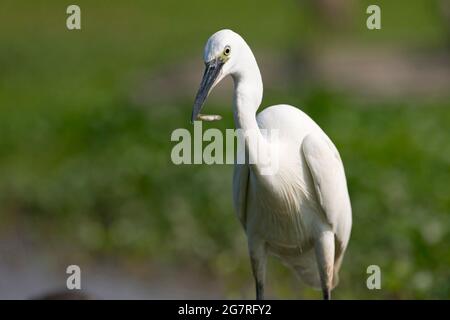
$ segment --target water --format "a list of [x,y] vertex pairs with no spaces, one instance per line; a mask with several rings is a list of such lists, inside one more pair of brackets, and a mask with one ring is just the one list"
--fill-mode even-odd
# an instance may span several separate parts
[[150,264],[127,267],[122,262],[112,258],[103,258],[102,261],[83,258],[79,253],[72,252],[66,248],[57,248],[47,249],[28,240],[21,233],[14,236],[2,237],[0,243],[0,299],[31,299],[57,292],[68,292],[66,285],[67,274],[66,269],[68,265],[77,264],[81,267],[81,292],[95,299],[219,299],[223,297],[222,285],[214,279],[209,278],[197,271],[158,267]]

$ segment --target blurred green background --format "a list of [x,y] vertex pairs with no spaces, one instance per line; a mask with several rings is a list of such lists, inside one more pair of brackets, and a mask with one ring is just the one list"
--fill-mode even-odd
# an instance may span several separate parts
[[[75,261],[94,262],[106,257],[124,266],[124,274],[143,267],[148,280],[156,277],[158,269],[166,269],[182,278],[202,274],[202,280],[195,283],[208,299],[211,292],[225,298],[254,298],[253,286],[244,234],[232,210],[231,165],[173,165],[170,159],[172,130],[191,127],[189,120],[193,98],[203,71],[202,50],[210,34],[227,27],[239,33],[248,41],[260,65],[266,89],[262,107],[285,102],[303,109],[325,130],[338,147],[345,165],[353,208],[353,232],[334,299],[445,299],[450,297],[450,142],[450,66],[450,9],[447,1],[430,0],[364,1],[194,1],[75,1],[81,8],[82,31],[66,30],[67,1],[2,1],[0,5],[0,238],[3,242],[1,264],[7,265],[14,258],[16,241]],[[307,288],[275,259],[269,260],[268,297],[283,298],[320,298],[320,293]],[[212,94],[204,110],[224,116],[222,121],[202,125],[206,128],[234,128],[229,80]],[[382,30],[371,31],[366,28],[366,8],[370,3],[381,6]],[[382,270],[382,290],[368,290],[366,268],[375,263]],[[0,298],[9,296],[6,284],[0,290]]]

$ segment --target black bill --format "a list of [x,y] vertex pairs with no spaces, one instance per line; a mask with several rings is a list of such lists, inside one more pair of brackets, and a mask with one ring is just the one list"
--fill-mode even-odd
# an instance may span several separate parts
[[220,74],[222,68],[224,63],[219,59],[215,59],[205,64],[206,66],[205,71],[201,82],[200,87],[197,93],[194,104],[191,118],[191,122],[194,122],[197,118],[205,102],[205,101],[209,94],[211,89],[215,83],[216,80]]

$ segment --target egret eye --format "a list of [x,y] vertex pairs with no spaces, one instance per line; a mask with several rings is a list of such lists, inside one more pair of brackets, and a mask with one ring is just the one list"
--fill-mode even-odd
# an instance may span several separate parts
[[226,46],[223,53],[224,53],[225,56],[228,56],[230,54],[231,50],[232,49],[228,46]]

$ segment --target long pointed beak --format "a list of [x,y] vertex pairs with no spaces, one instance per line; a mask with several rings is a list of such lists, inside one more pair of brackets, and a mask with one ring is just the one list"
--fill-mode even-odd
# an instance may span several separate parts
[[198,91],[195,100],[192,113],[191,120],[192,124],[197,119],[202,108],[209,94],[220,74],[224,63],[219,59],[214,59],[207,63],[205,69],[203,77]]

